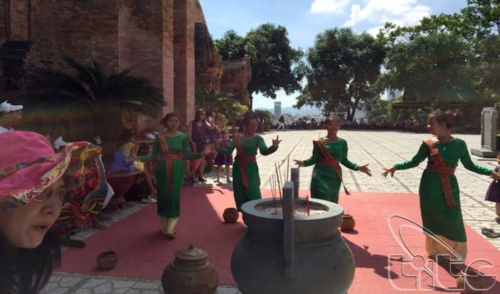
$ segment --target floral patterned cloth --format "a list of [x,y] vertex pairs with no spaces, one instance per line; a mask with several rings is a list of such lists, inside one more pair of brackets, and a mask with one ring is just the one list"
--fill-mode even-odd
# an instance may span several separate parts
[[35,196],[39,194],[59,179],[64,176],[71,195],[70,201],[64,204],[60,217],[54,226],[56,230],[66,229],[72,227],[91,224],[92,219],[103,209],[108,189],[105,174],[104,166],[101,160],[101,148],[87,142],[76,142],[68,144],[61,153],[56,154],[47,139],[40,134],[29,132],[10,132],[0,135],[0,145],[4,147],[4,152],[0,158],[0,210],[4,211],[14,209],[33,200]]

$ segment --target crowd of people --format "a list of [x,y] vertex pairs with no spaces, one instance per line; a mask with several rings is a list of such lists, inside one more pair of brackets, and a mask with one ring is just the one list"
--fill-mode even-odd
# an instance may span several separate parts
[[[13,130],[12,119],[5,117],[22,110],[22,106],[8,103],[0,105],[0,144],[3,150],[0,160],[0,268],[0,293],[38,293],[47,282],[52,272],[59,264],[61,257],[60,245],[68,245],[68,231],[76,227],[94,226],[113,193],[106,180],[106,173],[101,158],[101,147],[88,142],[65,142],[62,137],[50,142],[47,137],[37,133]],[[240,211],[245,202],[261,198],[259,169],[256,154],[269,155],[278,150],[281,141],[277,135],[269,147],[262,137],[257,134],[258,119],[249,112],[240,123],[241,133],[237,127],[226,129],[223,116],[207,117],[206,110],[200,109],[184,133],[180,131],[180,119],[176,113],[168,113],[160,122],[161,127],[153,137],[152,149],[138,156],[133,132],[124,129],[123,144],[115,156],[115,172],[125,169],[139,170],[144,175],[150,194],[157,206],[157,214],[161,222],[160,231],[168,240],[175,238],[180,215],[181,191],[188,183],[205,181],[205,170],[211,165],[217,166],[217,183],[225,167],[227,184],[232,182],[235,206]],[[413,158],[384,169],[383,176],[393,175],[395,171],[412,168],[427,159],[427,167],[422,175],[419,193],[421,215],[426,236],[425,248],[430,259],[446,253],[456,260],[464,261],[467,253],[467,241],[461,211],[459,185],[454,173],[459,161],[469,170],[493,178],[485,200],[496,202],[497,221],[500,221],[500,167],[492,169],[475,164],[471,159],[465,141],[451,135],[454,119],[453,113],[437,111],[428,115],[427,126],[434,138],[423,141]],[[373,176],[367,164],[358,165],[348,159],[348,141],[337,136],[342,124],[339,117],[325,119],[326,136],[313,141],[314,147],[310,159],[294,161],[299,167],[314,166],[310,189],[311,197],[338,203],[341,186],[349,193],[343,182],[341,166]],[[232,166],[232,181],[228,172]],[[461,266],[454,261],[455,268]]]

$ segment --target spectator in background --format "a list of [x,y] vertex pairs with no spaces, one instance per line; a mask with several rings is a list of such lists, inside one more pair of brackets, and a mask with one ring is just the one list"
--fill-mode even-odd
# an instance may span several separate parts
[[278,125],[277,131],[278,129],[278,131],[282,128],[284,132],[285,130],[285,119],[283,115],[281,115],[278,122],[279,122]]

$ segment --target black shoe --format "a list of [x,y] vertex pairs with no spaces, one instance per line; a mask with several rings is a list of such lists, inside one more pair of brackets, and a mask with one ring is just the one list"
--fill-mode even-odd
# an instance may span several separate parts
[[199,177],[199,181],[202,182],[206,182],[207,180],[202,177]]

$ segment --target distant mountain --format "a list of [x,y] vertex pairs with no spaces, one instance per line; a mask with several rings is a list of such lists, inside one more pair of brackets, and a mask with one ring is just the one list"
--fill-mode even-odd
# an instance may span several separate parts
[[[298,114],[305,115],[320,115],[322,111],[318,108],[316,108],[308,106],[303,106],[302,108],[298,109],[296,109],[292,107],[282,107],[281,112],[283,114],[287,114],[294,115]],[[274,113],[274,109],[273,109],[258,108],[254,110],[266,110],[271,112]]]

